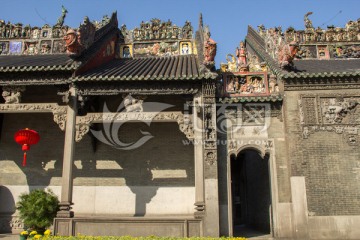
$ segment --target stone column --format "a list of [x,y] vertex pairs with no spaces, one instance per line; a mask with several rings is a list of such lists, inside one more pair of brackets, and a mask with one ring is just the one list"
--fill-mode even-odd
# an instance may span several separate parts
[[194,150],[195,172],[195,204],[196,208],[195,217],[200,218],[205,215],[205,211],[204,188],[204,171],[203,148],[203,120],[199,117],[200,111],[201,97],[195,95],[193,103],[193,112],[194,134]]
[[63,160],[62,181],[62,185],[60,206],[60,210],[57,214],[57,217],[68,218],[73,217],[73,213],[71,210],[72,200],[73,180],[72,175],[73,159],[75,147],[75,141],[76,127],[75,129],[77,110],[77,94],[75,86],[71,86],[69,90],[69,100],[67,110],[67,116],[65,132],[65,139]]
[[202,101],[203,105],[202,109],[203,129],[204,129],[203,134],[204,142],[203,146],[204,172],[205,199],[206,213],[204,220],[204,236],[219,237],[219,211],[218,172],[217,143],[216,120],[215,84],[215,80],[205,80],[203,83],[203,87],[202,91],[203,95]]

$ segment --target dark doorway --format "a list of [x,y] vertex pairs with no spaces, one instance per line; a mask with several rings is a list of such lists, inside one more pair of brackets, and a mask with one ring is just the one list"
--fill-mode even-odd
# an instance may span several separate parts
[[268,162],[269,158],[267,154],[263,159],[257,150],[248,149],[240,152],[237,157],[233,156],[231,159],[231,180],[232,198],[233,220],[233,236],[237,236],[248,237],[266,235],[270,234],[270,215],[271,197]]

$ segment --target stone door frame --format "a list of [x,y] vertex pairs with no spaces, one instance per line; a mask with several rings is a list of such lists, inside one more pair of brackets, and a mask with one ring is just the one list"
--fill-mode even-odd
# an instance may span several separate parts
[[276,219],[278,198],[278,190],[277,186],[275,152],[273,146],[272,148],[273,142],[272,140],[268,140],[268,142],[271,142],[271,147],[252,144],[247,144],[240,147],[236,150],[228,152],[227,161],[227,188],[228,210],[228,226],[229,236],[233,237],[233,232],[234,228],[233,223],[233,209],[231,178],[231,156],[234,155],[237,157],[240,152],[246,150],[254,150],[258,152],[263,159],[265,155],[269,155],[268,166],[270,186],[270,192],[271,196],[270,197],[271,201],[270,206],[270,234],[273,238],[277,236],[277,223]]

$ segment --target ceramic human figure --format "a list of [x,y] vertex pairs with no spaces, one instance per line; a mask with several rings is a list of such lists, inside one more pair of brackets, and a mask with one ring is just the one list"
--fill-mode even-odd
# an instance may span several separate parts
[[245,45],[243,41],[240,42],[240,47],[236,49],[236,56],[238,57],[237,61],[239,67],[248,65],[247,64],[246,54],[246,50]]

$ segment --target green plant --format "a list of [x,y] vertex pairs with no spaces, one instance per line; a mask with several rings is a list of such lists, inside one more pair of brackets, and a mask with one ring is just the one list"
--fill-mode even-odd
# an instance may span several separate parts
[[44,232],[45,228],[51,225],[56,214],[59,209],[59,201],[57,197],[50,189],[46,190],[37,189],[30,192],[31,193],[21,194],[20,196],[16,208],[19,212],[20,219],[24,222],[25,226],[29,227],[39,232]]

